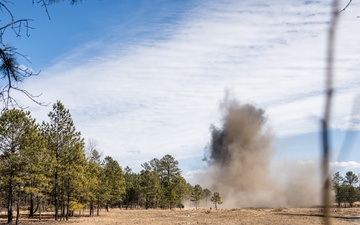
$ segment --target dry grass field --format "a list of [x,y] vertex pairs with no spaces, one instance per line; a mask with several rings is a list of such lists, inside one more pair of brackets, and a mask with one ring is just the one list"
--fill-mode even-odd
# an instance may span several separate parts
[[[285,225],[323,224],[323,219],[321,215],[321,209],[311,208],[292,208],[288,209],[247,209],[225,210],[136,210],[127,210],[113,209],[109,212],[102,211],[100,217],[78,217],[72,218],[67,222],[62,222],[64,224],[85,225],[91,224],[98,225],[162,225],[237,225],[262,225],[266,224],[273,225]],[[332,209],[332,218],[332,225],[339,225],[360,224],[360,208],[353,208],[351,209]],[[50,218],[45,218],[40,222],[36,220],[29,220],[24,217],[20,220],[20,224],[28,225],[62,224],[54,221]],[[6,224],[5,218],[1,217],[1,224]]]

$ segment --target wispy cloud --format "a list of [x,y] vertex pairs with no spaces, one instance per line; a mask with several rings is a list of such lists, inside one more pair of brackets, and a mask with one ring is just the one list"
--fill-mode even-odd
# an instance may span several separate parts
[[[329,13],[328,3],[316,2],[306,4],[301,1],[292,2],[286,1],[230,1],[214,1],[202,3],[187,12],[182,20],[175,25],[166,27],[166,39],[148,40],[145,35],[141,41],[124,45],[116,40],[108,43],[100,40],[85,44],[61,59],[51,67],[43,70],[41,77],[27,81],[26,86],[31,90],[41,90],[46,101],[54,101],[59,98],[70,110],[78,127],[85,137],[96,139],[104,152],[120,160],[127,160],[130,166],[169,153],[176,157],[203,154],[202,150],[209,140],[209,125],[219,121],[218,104],[224,93],[224,88],[230,88],[242,102],[250,102],[266,109],[271,127],[277,135],[282,136],[308,132],[316,130],[318,125],[313,118],[321,116],[326,32]],[[336,85],[338,90],[336,116],[341,118],[349,113],[341,104],[343,100],[342,96],[351,97],[357,92],[359,79],[354,72],[360,67],[357,61],[359,57],[360,47],[356,42],[360,37],[359,32],[354,32],[358,27],[355,10],[348,9],[344,14],[339,31],[337,74],[342,76],[336,79]],[[38,118],[44,118],[49,108],[42,109],[32,108]],[[140,156],[135,157],[126,151],[141,151]],[[97,54],[87,54],[94,48]],[[126,30],[113,31],[115,35]],[[192,147],[181,148],[185,144]],[[153,29],[162,30],[154,25]]]

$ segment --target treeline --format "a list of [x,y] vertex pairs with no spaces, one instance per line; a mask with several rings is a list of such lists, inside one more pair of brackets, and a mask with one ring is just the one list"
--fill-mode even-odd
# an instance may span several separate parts
[[143,164],[140,173],[135,173],[128,167],[123,168],[110,155],[102,159],[100,152],[92,145],[85,150],[85,143],[80,132],[76,130],[70,113],[59,100],[48,115],[49,121],[38,125],[28,112],[16,109],[4,110],[0,118],[0,205],[7,210],[8,223],[12,223],[15,211],[16,224],[18,224],[20,213],[27,209],[29,217],[38,216],[41,220],[42,212],[47,211],[54,212],[54,220],[67,220],[76,212],[88,207],[90,216],[99,215],[101,207],[107,210],[111,207],[136,208],[184,208],[183,201],[188,200],[194,201],[194,206],[198,207],[200,200],[204,199],[212,201],[217,209],[217,204],[221,204],[221,196],[217,191],[212,195],[209,189],[204,189],[199,185],[192,186],[182,176],[177,161],[169,154],[160,159],[154,159]]
[[351,171],[348,171],[345,175],[345,177],[341,176],[339,172],[336,172],[333,176],[332,182],[333,184],[333,188],[335,195],[335,200],[337,204],[338,207],[343,207],[341,206],[348,207],[346,206],[353,207],[354,202],[360,201],[360,187],[358,186],[359,182],[359,177]]

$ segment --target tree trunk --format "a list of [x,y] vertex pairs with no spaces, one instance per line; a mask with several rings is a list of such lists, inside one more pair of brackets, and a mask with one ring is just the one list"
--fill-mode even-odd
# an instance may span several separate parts
[[70,202],[70,178],[68,178],[68,185],[66,186],[68,186],[67,190],[68,188],[67,193],[67,204],[66,209],[67,207],[66,212],[66,220],[67,222],[69,218]]
[[65,216],[66,214],[65,215],[66,210],[65,212],[66,208],[66,194],[65,185],[66,183],[64,178],[63,181],[62,195],[61,200],[62,200],[61,203],[62,207],[61,218],[62,221],[65,221]]
[[17,222],[19,222],[20,212],[20,188],[19,186],[19,191],[18,198],[16,206],[16,225],[20,224]]
[[65,198],[63,197],[62,205],[62,209],[61,218],[64,222],[65,218]]
[[10,224],[12,223],[13,211],[12,213],[13,196],[13,177],[14,173],[15,172],[11,171],[9,181],[9,185],[8,202],[8,212],[7,219],[8,219],[7,223]]
[[41,200],[38,196],[37,199],[38,203],[36,204],[38,204],[39,212],[39,221],[41,221],[41,217],[42,207],[42,198]]
[[93,198],[91,198],[90,203],[90,217],[93,216],[94,212],[94,207]]
[[34,215],[34,204],[33,197],[33,193],[30,193],[30,203],[29,214],[29,218],[32,218]]
[[34,207],[35,202],[34,199],[34,194],[32,193],[30,193],[30,205],[29,214],[29,218],[33,218],[34,216],[34,215],[38,209],[39,207],[38,201],[36,201],[36,205],[37,203],[35,210]]
[[100,206],[100,200],[98,199],[97,212],[97,216],[99,216]]
[[[55,188],[54,192],[55,202],[54,201],[55,207],[55,221],[58,221],[59,214],[58,216],[59,209],[58,192],[58,169],[56,165],[55,170],[55,180],[54,184]],[[57,156],[56,159],[58,158]]]

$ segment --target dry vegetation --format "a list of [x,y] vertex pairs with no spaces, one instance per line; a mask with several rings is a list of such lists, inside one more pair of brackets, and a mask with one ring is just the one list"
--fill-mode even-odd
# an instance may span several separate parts
[[[299,224],[323,224],[322,210],[316,208],[266,209],[250,208],[252,209],[220,210],[126,210],[114,209],[109,212],[102,211],[100,217],[76,217],[67,222],[62,223],[67,224],[87,225],[89,224],[112,225],[123,225],[127,224],[136,225],[190,225],[194,224],[207,225],[237,225],[241,224],[252,225],[275,224],[279,225],[284,224],[294,225]],[[332,225],[360,224],[360,209],[356,208],[340,209],[331,209],[332,215]],[[27,225],[32,224],[37,225],[52,224],[62,224],[58,222],[54,222],[52,218],[45,218],[40,222],[36,220],[29,220],[23,217],[19,223]],[[2,218],[0,224],[6,224],[5,218]]]

